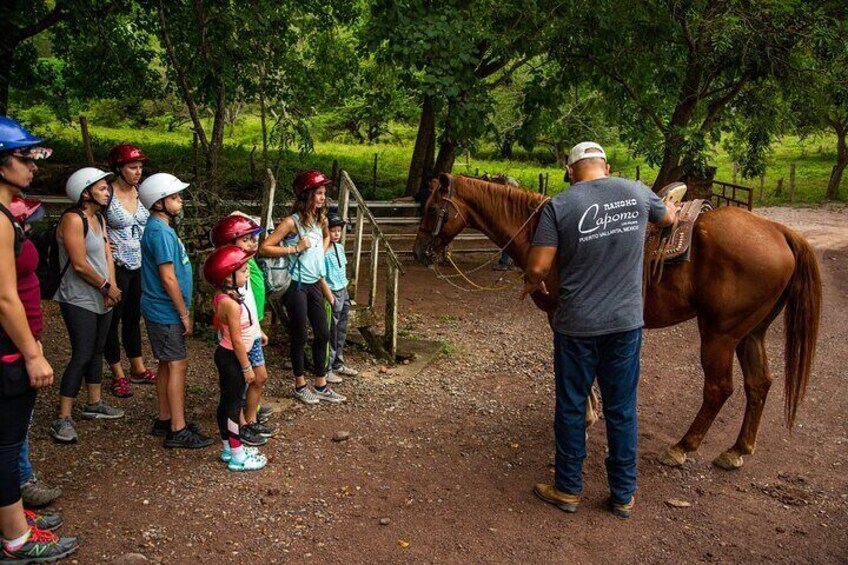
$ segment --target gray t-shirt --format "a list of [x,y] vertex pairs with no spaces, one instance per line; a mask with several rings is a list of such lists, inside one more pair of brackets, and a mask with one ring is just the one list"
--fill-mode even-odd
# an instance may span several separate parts
[[559,303],[553,322],[555,331],[571,336],[584,337],[603,335],[632,330],[643,326],[642,275],[645,231],[648,222],[656,223],[663,219],[667,210],[661,199],[643,184],[620,178],[606,178],[574,184],[569,191],[558,194],[544,207],[533,241],[534,246],[557,247],[557,265],[559,273]]

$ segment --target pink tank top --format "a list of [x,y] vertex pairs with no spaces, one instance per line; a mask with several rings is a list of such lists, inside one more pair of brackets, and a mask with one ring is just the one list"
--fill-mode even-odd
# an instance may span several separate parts
[[[251,316],[248,309],[243,302],[240,305],[240,324],[242,341],[248,351],[251,349],[257,337],[254,324],[252,322]],[[232,340],[230,334],[229,325],[216,322],[218,333],[219,346],[229,350],[233,350]],[[231,297],[223,293],[219,293],[213,299],[213,306],[216,311],[221,300]]]

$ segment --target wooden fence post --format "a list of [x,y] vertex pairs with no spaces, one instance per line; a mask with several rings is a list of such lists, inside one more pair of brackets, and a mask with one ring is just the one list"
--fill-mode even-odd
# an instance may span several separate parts
[[636,169],[635,180],[638,181],[640,180],[640,166],[638,165],[637,164]]
[[548,194],[549,184],[549,173],[546,173],[545,176],[545,186],[544,195],[546,195]]
[[355,302],[357,294],[361,263],[363,237],[364,223],[364,212],[358,202],[357,204],[355,223],[353,260],[354,264],[353,269],[353,279],[350,284],[350,292],[351,300]]
[[268,228],[273,227],[273,212],[276,184],[276,180],[270,168],[266,168],[265,173],[265,178],[263,184],[263,194],[261,214],[261,225],[263,229],[263,234],[266,233]]
[[794,205],[795,197],[795,179],[796,167],[795,163],[790,164],[789,183],[789,194],[790,204]]
[[337,187],[339,187],[340,183],[339,181],[338,160],[334,159],[332,165],[332,175],[331,177]]
[[732,183],[735,184],[737,183],[738,166],[735,160],[732,164]]
[[374,193],[376,194],[378,170],[378,153],[374,153],[374,158],[372,174],[372,185]]
[[370,277],[370,288],[368,304],[369,308],[373,309],[376,305],[378,280],[377,280],[379,265],[379,250],[380,244],[379,229],[376,224],[372,228],[371,238]]
[[386,301],[385,308],[385,347],[392,363],[396,361],[397,347],[398,298],[398,293],[399,275],[398,270],[391,257],[387,257]]
[[81,130],[83,143],[86,156],[86,161],[89,166],[94,166],[95,164],[88,125],[86,117],[80,114],[79,119]]
[[762,202],[764,198],[764,190],[765,178],[765,174],[760,175],[759,194],[759,201]]
[[778,179],[774,195],[779,197],[782,196],[783,187],[783,183],[784,179],[780,178],[781,179]]
[[544,190],[544,177],[543,173],[539,173],[538,178],[538,190],[539,194],[543,194]]
[[[338,215],[346,222],[348,222],[350,198],[350,190],[346,182],[337,183],[338,189]],[[345,225],[342,230],[340,243],[344,246],[346,240],[347,230]],[[334,161],[334,166],[336,166],[338,162]]]

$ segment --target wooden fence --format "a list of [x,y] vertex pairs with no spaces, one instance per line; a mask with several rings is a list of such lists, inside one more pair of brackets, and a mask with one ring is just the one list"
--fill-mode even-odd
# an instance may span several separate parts
[[718,181],[712,181],[712,196],[711,200],[714,207],[727,206],[733,206],[746,208],[753,211],[753,202],[754,192],[752,188],[747,187],[731,183],[727,183]]
[[[357,305],[355,313],[358,320],[370,320],[373,316],[377,305],[379,264],[381,249],[386,258],[385,317],[384,315],[385,330],[382,336],[369,335],[368,331],[361,331],[377,354],[385,352],[383,356],[394,362],[397,352],[398,320],[398,298],[399,276],[405,272],[399,259],[382,230],[371,210],[346,171],[342,170],[340,174],[339,199],[339,215],[343,218],[348,218],[351,202],[356,202],[353,238],[353,270],[349,288],[350,296],[355,300],[360,283],[363,249],[363,237],[367,228],[370,233],[369,284],[368,300],[366,305]],[[343,244],[347,233],[343,232]],[[371,326],[366,323],[360,327]]]

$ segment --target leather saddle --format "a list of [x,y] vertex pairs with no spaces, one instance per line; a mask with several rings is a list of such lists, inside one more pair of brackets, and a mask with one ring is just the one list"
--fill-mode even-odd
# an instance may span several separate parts
[[676,264],[690,260],[692,240],[695,222],[702,212],[712,209],[708,200],[698,199],[683,202],[682,199],[686,191],[686,185],[677,181],[666,186],[657,193],[659,197],[674,202],[677,208],[677,219],[673,225],[661,228],[649,223],[646,231],[644,276],[646,284],[657,283],[661,280],[665,263]]

